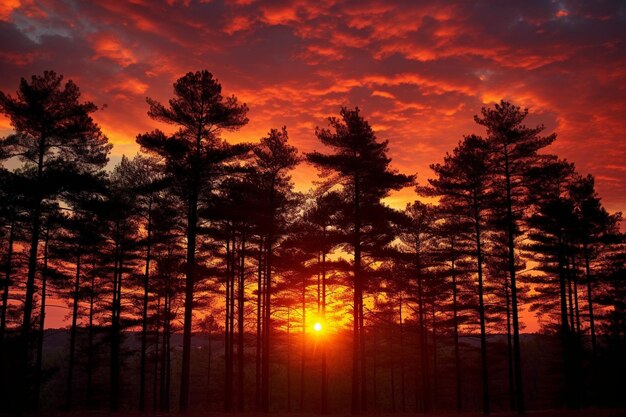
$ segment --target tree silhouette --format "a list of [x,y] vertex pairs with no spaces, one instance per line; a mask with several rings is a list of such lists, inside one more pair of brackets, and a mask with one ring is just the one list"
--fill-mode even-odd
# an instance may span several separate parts
[[288,173],[299,161],[296,148],[287,143],[288,137],[287,131],[284,126],[281,131],[272,128],[267,137],[261,139],[261,145],[254,149],[259,176],[257,180],[261,191],[265,198],[264,210],[261,221],[265,224],[263,232],[265,252],[264,263],[265,274],[264,278],[263,317],[263,333],[261,379],[261,410],[269,412],[270,355],[272,324],[271,298],[272,294],[273,251],[283,232],[285,211],[289,201],[289,194],[292,186],[291,179]]
[[325,181],[325,185],[329,188],[337,184],[341,185],[345,196],[352,204],[350,245],[354,254],[353,271],[354,292],[353,331],[352,407],[352,412],[357,413],[366,408],[367,390],[365,371],[365,341],[362,334],[363,316],[363,292],[364,284],[361,277],[362,239],[362,212],[366,207],[376,204],[392,190],[400,189],[410,184],[412,177],[400,174],[389,168],[390,159],[386,156],[388,141],[378,142],[374,133],[370,126],[361,115],[358,107],[353,110],[342,108],[340,112],[340,118],[329,117],[330,129],[317,128],[316,133],[319,140],[334,152],[327,154],[315,152],[307,154],[307,159],[322,170],[321,174]]
[[444,158],[444,163],[431,166],[437,177],[429,181],[433,190],[426,190],[426,194],[441,196],[444,205],[455,207],[454,211],[465,218],[470,218],[474,231],[474,241],[478,287],[478,307],[480,323],[481,356],[483,401],[483,410],[485,414],[489,413],[489,392],[485,313],[483,273],[484,263],[484,233],[486,211],[490,205],[489,174],[488,145],[482,138],[475,136],[467,136],[452,153]]
[[164,159],[167,172],[173,176],[176,181],[175,191],[185,202],[187,214],[186,234],[187,238],[186,278],[182,368],[180,390],[180,409],[183,413],[188,409],[189,389],[192,318],[196,263],[196,241],[198,222],[198,204],[210,189],[211,181],[225,173],[225,165],[246,151],[247,147],[228,144],[218,137],[221,130],[236,130],[247,123],[247,106],[239,104],[234,96],[223,97],[220,83],[209,72],[205,70],[187,74],[174,84],[174,98],[169,100],[169,108],[152,99],[146,99],[150,107],[148,115],[155,120],[176,126],[180,129],[171,137],[159,131],[137,136],[137,142],[147,151],[158,155]]
[[515,261],[515,240],[519,233],[518,224],[519,216],[524,206],[524,197],[528,195],[524,190],[526,173],[540,158],[538,151],[552,143],[557,135],[539,136],[545,127],[541,125],[531,128],[527,127],[523,124],[528,112],[508,102],[502,101],[493,108],[482,108],[480,116],[474,116],[475,122],[485,127],[488,135],[487,139],[492,149],[493,165],[499,169],[494,175],[499,181],[499,187],[506,197],[505,206],[506,231],[508,238],[510,284],[511,288],[514,362],[515,374],[516,404],[518,411],[525,412],[524,400],[519,329],[519,323],[517,287]]
[[90,116],[97,108],[94,104],[87,102],[80,103],[80,90],[71,80],[63,84],[63,77],[51,71],[46,71],[42,76],[33,76],[30,81],[22,78],[15,98],[0,91],[0,111],[9,118],[16,133],[2,140],[2,150],[0,154],[5,159],[17,157],[24,163],[24,169],[32,170],[34,174],[34,182],[30,197],[30,234],[28,268],[21,335],[22,345],[20,362],[21,370],[18,383],[22,394],[21,407],[27,407],[28,391],[27,380],[30,351],[28,344],[30,332],[41,225],[43,203],[53,201],[59,198],[68,185],[72,184],[73,177],[99,169],[105,165],[111,147],[97,125]]

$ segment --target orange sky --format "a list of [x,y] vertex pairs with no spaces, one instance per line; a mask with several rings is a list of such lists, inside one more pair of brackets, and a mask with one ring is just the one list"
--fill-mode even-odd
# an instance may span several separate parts
[[[222,82],[225,94],[233,94],[250,106],[250,123],[230,139],[255,141],[273,127],[287,126],[291,141],[305,152],[317,146],[313,128],[325,125],[325,117],[337,114],[341,105],[359,106],[382,139],[389,139],[393,165],[405,173],[417,173],[421,182],[429,176],[428,164],[441,160],[446,151],[450,151],[464,134],[483,132],[471,119],[484,106],[504,98],[531,109],[531,123],[544,123],[549,131],[556,131],[559,137],[551,150],[575,163],[582,174],[594,173],[603,202],[610,211],[626,211],[626,3],[619,1],[591,2],[546,1],[503,2],[498,0],[484,1],[430,2],[370,0],[352,1],[331,0],[148,1],[3,0],[0,4],[0,90],[14,93],[20,77],[53,69],[78,83],[86,98],[105,108],[95,116],[114,145],[112,162],[137,151],[135,135],[155,127],[146,115],[145,96],[164,101],[170,97],[172,82],[189,70],[208,69]],[[313,168],[301,166],[293,176],[299,188],[307,189],[315,176]],[[393,196],[389,203],[399,208],[415,197],[410,189]],[[7,121],[0,118],[0,136],[11,131]]]

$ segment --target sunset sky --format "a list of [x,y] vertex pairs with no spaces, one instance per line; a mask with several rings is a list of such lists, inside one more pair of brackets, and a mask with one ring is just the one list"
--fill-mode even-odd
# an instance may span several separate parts
[[[483,132],[471,119],[482,107],[504,98],[531,110],[531,123],[542,123],[559,134],[552,151],[576,163],[582,173],[593,173],[608,210],[626,210],[626,3],[619,1],[430,2],[421,6],[414,1],[358,1],[323,0],[312,2],[297,0],[265,1],[121,1],[3,0],[0,4],[0,91],[15,92],[19,78],[52,69],[76,81],[86,98],[105,108],[94,116],[115,146],[112,161],[136,153],[135,134],[155,128],[147,114],[146,96],[165,101],[171,96],[173,81],[190,70],[209,69],[221,82],[227,95],[233,94],[250,106],[250,124],[230,137],[234,140],[256,141],[271,128],[286,125],[292,142],[305,152],[317,146],[313,128],[325,125],[325,117],[337,114],[341,105],[359,106],[381,138],[389,139],[393,164],[403,172],[416,173],[421,181],[429,176],[428,164],[442,160],[464,134]],[[315,170],[303,167],[294,176],[300,189],[308,189]],[[410,189],[391,199],[391,205],[402,206],[414,197]],[[8,120],[0,118],[0,136],[10,132]]]

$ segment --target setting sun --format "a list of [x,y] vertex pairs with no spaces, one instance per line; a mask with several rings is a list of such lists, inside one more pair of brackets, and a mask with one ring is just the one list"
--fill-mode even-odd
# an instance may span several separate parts
[[316,332],[320,332],[322,329],[322,324],[318,322],[316,322],[313,327],[313,328]]

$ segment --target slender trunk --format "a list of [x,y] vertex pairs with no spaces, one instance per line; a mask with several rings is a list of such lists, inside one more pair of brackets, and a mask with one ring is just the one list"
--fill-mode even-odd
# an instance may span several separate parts
[[[321,311],[321,271],[318,270],[317,275],[317,295],[316,299],[317,305],[317,313],[319,317],[319,315]],[[320,264],[321,254],[318,250],[317,255],[317,261],[318,267]]]
[[[5,343],[6,321],[6,315],[8,307],[9,289],[12,284],[11,280],[13,265],[12,267],[14,242],[15,236],[15,222],[12,222],[9,230],[8,247],[7,258],[5,268],[4,280],[1,282],[2,286],[2,305],[0,313],[0,372],[5,375]],[[3,376],[0,380],[0,398],[3,399],[5,391],[5,379]]]
[[456,265],[456,254],[454,244],[454,237],[451,242],[451,270],[452,282],[453,304],[453,329],[454,345],[455,367],[456,397],[456,407],[457,413],[460,413],[462,408],[462,398],[461,375],[460,348],[459,350],[459,333],[458,310],[457,299],[458,295]]
[[569,332],[569,326],[567,312],[566,284],[565,269],[564,262],[565,264],[564,257],[562,251],[563,244],[560,236],[557,243],[558,247],[558,270],[559,276],[560,298],[561,328],[561,334],[564,339]]
[[416,247],[416,267],[418,290],[418,312],[419,348],[421,379],[421,384],[422,406],[420,411],[425,412],[430,412],[429,378],[428,361],[427,362],[428,354],[426,327],[424,321],[424,297],[423,280],[421,266],[419,243]]
[[300,411],[302,412],[304,408],[305,380],[306,349],[306,278],[303,274],[301,296],[302,320],[301,345],[301,353],[300,382]]
[[362,274],[359,279],[360,283],[359,287],[359,337],[360,363],[361,371],[360,369],[361,387],[361,412],[365,412],[367,409],[367,401],[368,397],[367,392],[366,345],[366,333],[364,325],[364,313],[363,290],[364,284]]
[[576,274],[576,267],[574,263],[574,275],[573,279],[574,303],[575,314],[576,328],[576,332],[579,337],[581,333],[580,311],[579,309],[578,278]]
[[143,285],[143,298],[142,321],[141,346],[140,371],[140,382],[139,405],[139,409],[142,413],[145,409],[146,361],[147,331],[148,310],[149,290],[150,262],[151,258],[151,207],[152,203],[150,202],[148,206],[148,210],[147,227],[145,267]]
[[[355,287],[353,300],[353,343],[352,376],[352,405],[351,410],[352,414],[360,414],[360,403],[359,380],[359,354],[360,350],[359,339],[359,307],[358,290]],[[357,286],[356,279],[355,280],[355,286]]]
[[435,302],[433,300],[432,307],[432,325],[433,354],[433,398],[434,408],[437,409],[439,404],[438,403],[438,378],[439,376],[437,368],[438,364],[438,357],[437,334],[437,326],[435,306]]
[[164,411],[169,412],[170,410],[171,380],[171,323],[172,319],[171,306],[171,294],[169,291],[166,296],[166,316],[163,345],[165,383],[164,394],[164,398],[165,402],[164,407]]
[[234,251],[234,241],[231,250],[231,244],[230,233],[226,241],[226,277],[225,312],[224,355],[224,410],[227,412],[231,411],[232,401],[232,380],[231,365],[232,359],[230,355],[232,351],[230,347],[230,323],[231,319],[230,310],[230,301],[231,293],[230,289],[231,283],[231,271],[232,266],[231,259],[231,252]]
[[406,402],[405,379],[405,368],[404,345],[404,333],[403,314],[402,310],[403,304],[402,295],[399,301],[399,314],[400,336],[400,372],[401,394],[401,410],[403,413],[406,412]]
[[568,258],[567,263],[567,290],[568,300],[569,314],[571,334],[575,333],[574,306],[573,290],[572,281],[572,267]]
[[266,243],[265,270],[265,285],[264,316],[263,323],[264,329],[263,334],[262,359],[262,383],[261,408],[263,412],[269,412],[270,402],[269,356],[270,352],[272,323],[271,325],[271,306],[272,284],[272,242],[271,235],[268,235]]
[[28,372],[30,357],[30,341],[31,319],[33,308],[33,301],[35,290],[35,279],[37,267],[39,239],[41,230],[42,204],[43,196],[42,183],[44,158],[46,150],[46,139],[42,134],[39,139],[38,150],[38,159],[36,180],[32,212],[31,235],[28,262],[28,268],[24,304],[23,317],[20,338],[21,344],[19,366],[18,379],[17,383],[20,396],[18,403],[21,411],[26,410],[29,406],[29,399]]
[[565,391],[566,403],[572,405],[572,396],[573,382],[571,354],[570,329],[568,316],[567,291],[567,285],[566,260],[563,251],[564,244],[561,236],[557,236],[558,254],[558,265],[559,283],[561,323],[560,334],[563,351],[563,372],[566,387]]
[[66,392],[65,407],[68,412],[71,408],[73,383],[73,372],[75,361],[75,350],[77,327],[78,308],[80,287],[81,259],[80,249],[78,249],[78,253],[76,259],[76,268],[74,288],[73,298],[72,319],[70,331],[70,343],[69,352],[68,371],[66,383]]
[[196,261],[195,259],[196,251],[197,217],[199,186],[197,178],[190,191],[190,196],[188,201],[187,228],[186,232],[187,238],[186,269],[184,313],[183,330],[183,344],[179,407],[180,413],[186,413],[188,409],[189,399],[190,368],[191,350],[192,317],[195,279]]
[[88,325],[88,336],[87,359],[87,403],[90,408],[93,403],[93,384],[94,348],[94,328],[93,324],[94,320],[95,290],[95,275],[96,271],[95,256],[95,251],[92,255],[92,266],[90,276],[89,310]]
[[587,298],[589,314],[590,331],[591,335],[592,353],[594,360],[597,355],[597,349],[595,328],[594,315],[593,302],[592,281],[592,277],[590,267],[590,259],[588,245],[584,244],[585,269],[587,289]]
[[237,350],[238,356],[237,360],[238,366],[238,391],[237,389],[238,398],[237,410],[242,413],[244,409],[244,296],[245,274],[245,248],[246,240],[245,231],[242,231],[241,243],[240,270],[238,288],[238,341],[238,346]]
[[122,231],[119,230],[119,223],[116,228],[117,241],[116,239],[116,251],[117,255],[115,260],[114,277],[114,290],[112,307],[111,346],[110,371],[110,405],[111,411],[117,411],[119,407],[120,381],[120,374],[121,360],[120,356],[121,344],[121,299],[124,261],[124,245],[126,224],[122,225]]
[[581,354],[580,325],[580,320],[578,300],[578,288],[577,281],[578,281],[575,255],[571,254],[571,267],[569,276],[570,302],[570,310],[572,325],[572,329],[576,329],[572,333],[572,345],[574,379],[573,404],[576,407],[580,407],[582,395],[583,393],[581,389],[582,379],[582,369],[583,367]]
[[360,332],[360,328],[362,309],[361,274],[361,238],[360,209],[360,194],[358,176],[355,176],[354,181],[354,242],[353,240],[354,254],[353,276],[354,282],[353,317],[353,341],[352,376],[352,404],[351,408],[352,414],[359,414],[362,410],[363,400],[361,396],[364,386],[359,391],[360,377],[359,379],[362,350],[360,340],[362,336]]
[[514,374],[513,354],[512,345],[511,322],[510,300],[509,289],[508,277],[505,277],[504,288],[505,286],[506,308],[507,332],[507,348],[508,370],[509,399],[509,406],[511,411],[515,411],[515,397]]
[[[160,373],[159,378],[160,390],[159,388],[160,396],[159,405],[160,411],[168,411],[169,405],[169,392],[166,396],[166,383],[167,371],[166,373],[167,362],[166,358],[167,352],[167,334],[168,312],[167,307],[168,293],[167,289],[164,295],[162,313],[163,321],[162,325],[163,329],[162,331],[161,350],[160,358],[158,359],[160,362]],[[159,324],[157,321],[157,331]],[[157,366],[155,364],[155,371]]]
[[378,375],[378,357],[377,353],[378,347],[376,341],[374,341],[374,346],[375,348],[372,353],[372,384],[373,398],[372,402],[374,411],[378,411],[378,385],[377,381]]
[[391,412],[394,413],[396,412],[396,398],[395,375],[395,358],[393,340],[393,335],[392,330],[393,326],[389,325],[387,335],[389,342],[389,351],[390,355],[389,357],[390,379],[391,407]]
[[208,353],[207,362],[207,391],[206,395],[207,403],[207,410],[210,410],[212,407],[212,398],[211,381],[212,359],[212,338],[211,329],[209,328],[207,336]]
[[230,397],[230,406],[229,411],[232,411],[233,407],[234,379],[235,380],[234,368],[235,358],[234,348],[235,342],[234,334],[235,324],[235,285],[237,274],[237,262],[236,257],[237,253],[236,234],[233,224],[233,231],[231,257],[230,280],[230,297],[229,295],[230,303],[229,312],[230,316],[229,325],[230,327],[228,331],[229,341],[229,355],[228,370],[230,383],[227,387],[231,390]]
[[291,308],[287,307],[287,342],[286,340],[287,348],[287,412],[290,413],[291,411],[291,352],[290,329],[290,309]]
[[262,360],[262,382],[261,405],[262,411],[267,413],[270,409],[270,351],[272,331],[271,302],[272,290],[272,269],[275,220],[275,210],[274,203],[275,191],[275,178],[273,178],[271,184],[269,196],[269,213],[268,230],[266,238],[265,259],[265,281],[264,304],[264,317],[263,321],[264,329],[263,333]]
[[504,150],[505,162],[506,196],[507,220],[508,254],[508,264],[510,277],[511,293],[511,304],[513,323],[513,344],[515,372],[516,401],[518,413],[524,413],[525,409],[522,378],[520,338],[519,331],[518,302],[515,263],[515,241],[514,243],[515,222],[513,216],[511,190],[512,192],[510,173],[508,149],[505,144]]
[[41,296],[40,305],[39,328],[39,333],[37,349],[36,369],[35,388],[35,409],[39,411],[40,405],[40,396],[42,380],[43,349],[43,345],[45,329],[45,316],[47,289],[48,256],[49,234],[49,228],[46,229],[45,237],[43,261],[43,266],[41,274]]
[[487,357],[486,332],[485,319],[484,299],[483,280],[483,258],[481,237],[480,216],[478,207],[476,194],[474,194],[474,202],[473,206],[474,210],[475,239],[476,245],[478,284],[479,311],[480,325],[481,360],[482,387],[483,401],[483,413],[489,414],[489,395]]
[[161,305],[161,296],[159,293],[157,296],[157,303],[155,313],[156,320],[155,327],[155,334],[154,357],[153,363],[152,400],[152,410],[155,414],[157,410],[157,400],[159,397],[160,391],[158,387],[159,378],[159,374],[160,344],[160,325]]
[[[321,413],[325,415],[328,411],[328,388],[327,365],[327,351],[326,338],[323,338],[322,343],[322,353],[321,398]],[[325,250],[322,251],[321,280],[321,305],[322,323],[326,326],[326,254]]]
[[262,302],[263,290],[262,286],[263,278],[263,239],[260,235],[259,240],[259,245],[257,280],[257,288],[256,335],[255,367],[255,408],[257,412],[260,408],[261,400],[261,357],[262,335],[262,313],[263,309]]

